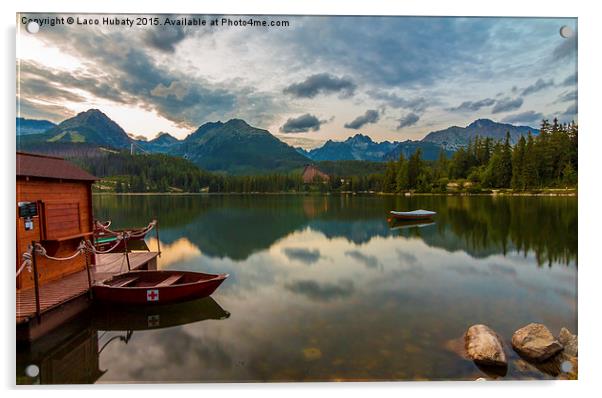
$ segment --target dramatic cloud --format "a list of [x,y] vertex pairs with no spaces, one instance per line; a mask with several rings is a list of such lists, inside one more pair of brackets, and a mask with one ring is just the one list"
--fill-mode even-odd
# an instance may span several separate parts
[[73,55],[86,60],[87,64],[94,64],[93,68],[85,72],[56,71],[36,64],[24,62],[21,70],[28,73],[22,80],[22,87],[29,86],[29,76],[35,76],[46,79],[53,85],[80,89],[98,97],[121,103],[136,104],[186,128],[192,128],[210,120],[225,119],[229,117],[240,117],[256,125],[265,124],[274,118],[276,112],[284,110],[285,105],[280,101],[275,101],[273,94],[260,92],[252,88],[222,83],[212,83],[201,78],[192,79],[183,73],[162,67],[155,62],[148,51],[122,32],[100,34],[93,31],[84,30],[62,34],[62,30],[49,32],[44,38]]
[[[55,95],[58,91],[62,92],[75,89],[87,92],[97,97],[120,103],[125,103],[131,100],[131,98],[118,90],[118,82],[98,71],[85,72],[81,71],[68,72],[49,68],[35,62],[23,61],[20,64],[21,81],[20,82],[21,94],[28,98],[45,97],[49,99],[55,99],[59,98],[68,99],[61,95]],[[41,85],[35,83],[36,80],[45,82],[47,89],[41,89]],[[71,98],[70,100],[74,102],[81,102],[85,99],[78,95],[78,99]]]
[[175,52],[175,46],[187,36],[181,27],[173,26],[175,27],[166,27],[162,26],[162,27],[147,30],[143,41],[148,45],[165,52],[171,53]]
[[285,88],[283,92],[299,98],[313,98],[320,94],[326,94],[339,93],[341,97],[345,98],[353,95],[356,89],[356,85],[351,79],[344,77],[340,78],[326,73],[311,75],[305,80],[301,82],[292,84]]
[[455,72],[471,70],[471,73],[489,73],[488,67],[469,68],[478,63],[483,53],[489,51],[488,43],[495,26],[486,19],[481,18],[391,17],[350,17],[325,17],[304,19],[302,28],[297,30],[295,37],[287,37],[286,44],[294,49],[296,59],[304,63],[329,63],[345,69],[354,76],[358,76],[359,81],[376,84],[383,87],[428,85]]
[[496,100],[489,98],[476,101],[464,101],[459,105],[455,107],[449,108],[450,111],[457,111],[464,112],[468,111],[472,112],[480,110],[481,108],[490,106],[494,104]]
[[378,110],[367,110],[364,114],[359,116],[352,121],[344,125],[345,128],[354,129],[359,129],[367,124],[372,124],[378,122],[380,116]]
[[417,123],[420,118],[417,114],[413,113],[410,113],[405,116],[399,119],[399,123],[397,127],[398,130],[407,127],[411,126]]
[[576,103],[572,105],[571,105],[564,111],[563,116],[571,116],[573,117],[577,115],[578,111],[578,107]]
[[49,104],[44,102],[34,102],[24,98],[17,101],[17,108],[18,114],[27,115],[29,118],[49,120],[58,123],[68,118],[75,116],[74,112],[60,105]]
[[571,91],[565,92],[561,94],[555,102],[555,103],[568,102],[573,101],[577,101],[578,97],[578,93],[576,89]]
[[578,34],[576,33],[570,37],[565,39],[564,38],[562,43],[557,46],[553,51],[552,55],[553,59],[559,61],[568,58],[573,57],[577,52],[577,44],[578,40],[577,38]]
[[518,97],[514,99],[509,98],[505,98],[496,102],[496,103],[492,110],[493,114],[505,112],[515,110],[521,107],[523,103],[523,98]]
[[520,113],[506,116],[501,121],[505,123],[525,125],[534,126],[538,125],[544,117],[543,113],[532,111],[528,111]]
[[180,82],[176,81],[172,81],[168,87],[160,83],[150,92],[152,96],[166,98],[171,95],[178,100],[182,100],[188,92],[188,87],[184,84]]
[[420,97],[409,99],[404,98],[397,95],[380,91],[372,90],[368,92],[368,95],[377,100],[383,101],[387,105],[393,108],[399,109],[400,108],[405,109],[409,109],[415,112],[423,112],[429,105],[433,105],[434,101],[429,102],[424,97]]
[[576,85],[578,82],[578,76],[577,72],[574,73],[568,76],[563,80],[562,85],[565,86],[569,86]]
[[288,133],[299,133],[311,131],[319,131],[321,124],[325,122],[320,120],[315,116],[310,114],[305,114],[295,118],[289,118],[286,122],[280,129],[281,132]]
[[[320,139],[342,139],[346,128],[365,128],[370,122],[370,130],[376,140],[399,138],[390,124],[391,114],[402,116],[397,127],[409,138],[428,128],[438,129],[463,122],[465,114],[474,113],[476,117],[491,117],[490,113],[521,112],[525,96],[544,90],[553,99],[533,110],[550,116],[555,113],[554,97],[567,101],[560,107],[568,106],[572,95],[563,91],[576,89],[577,73],[567,77],[577,58],[576,36],[564,40],[557,35],[560,24],[576,25],[576,21],[555,19],[399,17],[290,16],[291,27],[286,29],[212,29],[159,26],[133,30],[125,27],[91,26],[87,29],[66,25],[47,27],[42,35],[26,35],[19,49],[19,93],[21,116],[58,120],[84,107],[105,109],[114,119],[129,119],[127,129],[150,136],[155,120],[177,130],[177,135],[208,121],[242,118],[254,126],[290,133],[321,130]],[[316,114],[337,116],[332,129],[325,129]],[[128,117],[129,108],[138,113],[137,117]],[[552,64],[551,57],[562,60]],[[367,109],[371,111],[352,120]],[[295,116],[280,126],[290,115]]]
[[535,83],[527,87],[522,91],[522,95],[525,96],[532,94],[550,87],[554,87],[554,80],[552,79],[545,81],[543,79],[539,78]]

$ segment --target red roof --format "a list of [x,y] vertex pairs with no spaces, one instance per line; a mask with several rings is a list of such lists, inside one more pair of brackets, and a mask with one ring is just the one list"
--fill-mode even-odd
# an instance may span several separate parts
[[89,173],[62,158],[44,155],[18,152],[16,154],[16,175],[24,177],[34,177],[71,180],[94,181],[99,180]]

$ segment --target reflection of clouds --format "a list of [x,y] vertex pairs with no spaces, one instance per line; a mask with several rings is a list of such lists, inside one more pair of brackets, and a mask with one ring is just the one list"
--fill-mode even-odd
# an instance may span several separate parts
[[[169,268],[170,265],[174,264],[199,256],[201,253],[198,247],[191,242],[186,238],[182,237],[171,244],[167,244],[161,241],[161,255],[158,259],[158,263],[157,265],[159,269],[164,269]],[[156,238],[150,238],[148,241],[148,245],[153,251],[157,246],[157,242]]]
[[399,249],[395,249],[398,257],[401,262],[410,265],[415,265],[419,262],[418,261],[417,257],[413,254],[405,252]]
[[358,250],[345,251],[345,255],[350,257],[363,264],[369,268],[377,268],[379,264],[378,257],[371,255],[366,255]]
[[490,269],[495,273],[496,273],[509,276],[514,276],[518,275],[514,267],[506,265],[495,263],[494,264],[490,264]]
[[322,301],[329,301],[334,299],[345,298],[353,294],[355,290],[353,282],[349,280],[343,280],[335,284],[333,283],[321,283],[311,280],[299,280],[286,285],[285,288],[295,293],[303,295],[313,300]]
[[[507,336],[517,327],[539,318],[556,331],[562,325],[576,330],[576,308],[564,298],[570,292],[576,298],[575,269],[567,267],[537,268],[534,257],[513,253],[476,258],[462,251],[451,252],[428,246],[420,237],[376,236],[363,244],[356,244],[344,237],[331,238],[316,230],[307,228],[290,234],[241,261],[213,257],[198,252],[168,266],[183,269],[211,272],[227,272],[232,275],[215,294],[215,299],[232,314],[229,319],[218,321],[209,320],[167,329],[137,332],[129,343],[110,346],[101,354],[101,368],[110,370],[100,381],[233,381],[367,379],[474,378],[474,365],[446,351],[444,343],[464,332],[467,324],[479,322],[488,323]],[[319,349],[321,355],[308,364],[306,353],[308,349]],[[382,272],[374,272],[359,257],[382,265]],[[314,260],[311,267],[301,266],[300,258]],[[523,377],[512,373],[508,378]]]
[[464,276],[468,275],[481,276],[485,276],[490,275],[490,272],[477,267],[472,265],[451,264],[446,266],[445,265],[445,269],[453,271],[459,274]]
[[296,260],[308,265],[310,265],[316,262],[320,259],[320,251],[316,249],[311,250],[303,248],[285,248],[283,251],[286,256],[287,256],[289,260]]

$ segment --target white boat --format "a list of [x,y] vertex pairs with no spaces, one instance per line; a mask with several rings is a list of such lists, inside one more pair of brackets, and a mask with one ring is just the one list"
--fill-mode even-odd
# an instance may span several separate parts
[[391,216],[396,219],[403,220],[426,220],[430,219],[438,213],[426,210],[418,209],[420,210],[416,210],[407,212],[394,211],[390,211]]

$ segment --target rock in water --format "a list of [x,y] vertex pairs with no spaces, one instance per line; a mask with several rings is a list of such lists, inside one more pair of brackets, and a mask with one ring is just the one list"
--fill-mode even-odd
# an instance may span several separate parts
[[516,352],[527,359],[537,362],[544,361],[561,351],[564,347],[553,337],[552,333],[543,324],[531,323],[516,331],[512,337],[512,345]]
[[465,335],[465,346],[468,357],[478,364],[489,366],[507,366],[507,359],[499,336],[490,328],[481,324],[470,326]]
[[567,329],[563,327],[560,331],[557,340],[563,345],[565,354],[576,357],[578,356],[578,336],[574,335]]

